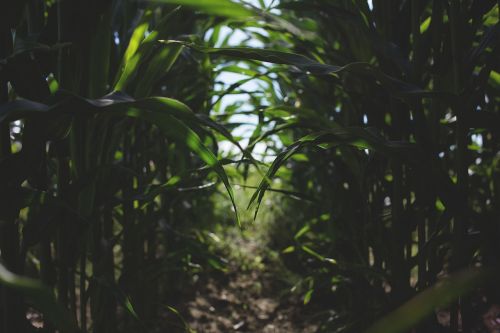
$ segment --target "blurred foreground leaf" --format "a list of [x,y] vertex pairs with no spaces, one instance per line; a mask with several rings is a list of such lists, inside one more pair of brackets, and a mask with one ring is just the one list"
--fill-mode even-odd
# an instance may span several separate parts
[[0,263],[0,283],[21,293],[32,302],[35,307],[42,312],[45,318],[46,318],[64,333],[69,332],[77,332],[79,331],[75,322],[71,319],[72,317],[64,307],[57,302],[53,293],[50,289],[37,280],[17,275],[9,271]]
[[365,333],[393,333],[406,332],[428,316],[436,309],[446,306],[463,295],[469,292],[475,287],[484,279],[486,275],[484,271],[476,269],[470,269],[458,273],[437,283],[433,286],[420,293],[404,304],[380,320],[368,329]]

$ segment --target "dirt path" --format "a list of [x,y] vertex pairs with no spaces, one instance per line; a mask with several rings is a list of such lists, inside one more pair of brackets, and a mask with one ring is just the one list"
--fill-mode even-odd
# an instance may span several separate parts
[[197,332],[264,332],[268,333],[291,332],[314,332],[317,327],[304,323],[299,303],[285,296],[276,295],[276,289],[273,289],[273,277],[263,272],[251,271],[253,272],[232,272],[223,278],[209,278],[204,287],[197,291],[195,299],[189,302],[187,307],[188,315],[188,325]]
[[233,252],[229,257],[228,268],[226,272],[213,272],[199,279],[194,286],[195,290],[194,295],[182,311],[185,315],[185,319],[190,328],[197,333],[212,332],[262,332],[267,333],[302,332],[307,333],[317,331],[317,326],[311,322],[313,311],[303,304],[302,300],[299,296],[290,292],[290,281],[286,281],[290,274],[282,265],[278,255],[272,256],[262,242],[235,234],[229,236],[227,241],[231,242],[228,250]]

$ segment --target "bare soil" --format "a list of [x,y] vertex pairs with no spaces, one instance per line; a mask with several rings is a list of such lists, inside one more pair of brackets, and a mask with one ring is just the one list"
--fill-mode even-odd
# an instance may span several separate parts
[[311,333],[316,331],[318,327],[314,322],[314,316],[319,312],[310,305],[304,305],[302,295],[291,292],[290,273],[284,267],[278,255],[271,255],[266,245],[252,233],[250,237],[238,233],[225,236],[225,244],[230,243],[230,247],[225,249],[226,257],[229,261],[225,272],[213,271],[199,277],[193,287],[194,292],[190,300],[180,308],[189,329],[198,333],[235,332],[291,333],[296,332]]
[[199,333],[206,332],[262,332],[266,333],[297,332],[311,333],[316,331],[317,326],[309,322],[304,306],[297,298],[286,294],[280,296],[280,291],[283,286],[276,285],[273,274],[269,272],[255,270],[242,272],[235,267],[225,277],[210,277],[199,284],[201,288],[196,291],[194,299],[187,304],[187,322],[190,328]]

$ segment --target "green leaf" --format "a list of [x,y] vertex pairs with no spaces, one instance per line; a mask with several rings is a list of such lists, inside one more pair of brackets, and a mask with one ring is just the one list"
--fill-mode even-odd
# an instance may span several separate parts
[[78,328],[70,313],[60,304],[56,300],[54,294],[47,286],[43,285],[40,281],[17,275],[9,271],[0,262],[0,283],[21,293],[34,304],[35,307],[42,312],[47,319],[63,332],[79,332]]
[[303,226],[296,234],[295,233],[294,239],[298,239],[305,234],[310,231],[310,226],[308,225]]
[[305,305],[307,305],[310,301],[312,297],[312,295],[314,291],[314,289],[309,289],[311,290],[308,290],[304,296],[303,303]]
[[[152,54],[157,39],[166,38],[168,25],[172,16],[179,11],[176,7],[158,22],[157,27],[146,36],[144,35],[149,27],[149,22],[152,18],[152,13],[149,9],[144,16],[141,22],[134,31],[129,43],[128,47],[124,55],[120,69],[117,74],[114,90],[119,91],[125,90],[130,82],[134,78],[139,66]],[[177,58],[180,51],[178,46],[170,49],[173,52],[159,52],[148,65],[146,73],[143,77],[148,85],[151,85],[157,77],[158,73],[154,72],[164,73],[168,71]],[[149,86],[141,88],[140,96],[145,96]]]
[[493,70],[490,73],[490,77],[489,77],[491,82],[498,86],[499,84],[500,86],[500,73],[497,72]]
[[321,261],[324,261],[325,259],[325,257],[321,255],[309,247],[305,245],[302,245],[301,247],[303,251],[307,253],[312,256]]
[[112,292],[118,302],[126,311],[130,315],[135,319],[142,323],[139,317],[134,308],[129,296],[123,292],[123,291],[116,283],[104,280],[103,278],[98,279],[98,283]]
[[219,16],[223,16],[235,18],[241,18],[250,17],[255,15],[251,10],[247,8],[242,5],[229,0],[153,0],[153,2],[169,4],[174,4],[188,6],[201,11],[205,13]]
[[124,55],[124,64],[126,65],[132,58],[136,53],[140,45],[145,37],[145,34],[150,24],[146,21],[151,17],[151,12],[147,12],[145,16],[145,20],[138,25],[135,29],[129,41],[129,43]]
[[378,321],[365,332],[368,333],[399,333],[408,331],[436,309],[449,305],[454,300],[470,291],[482,281],[485,276],[484,272],[476,269],[470,269],[456,274],[437,283],[433,286],[420,293],[398,308]]
[[[53,106],[27,101],[16,101],[0,106],[0,122],[4,119],[10,119],[14,120],[39,114],[43,112],[52,112],[56,114],[62,114],[70,112],[77,114],[83,112],[89,115],[93,113],[100,113],[112,116],[128,116],[142,119],[156,125],[165,135],[170,136],[179,142],[183,143],[202,160],[214,170],[222,181],[227,190],[232,202],[238,224],[240,223],[232,187],[222,165],[212,151],[205,146],[196,131],[201,131],[201,125],[207,125],[216,130],[221,130],[218,125],[207,119],[200,120],[188,106],[174,99],[163,97],[153,97],[136,100],[121,92],[116,92],[99,99],[91,100],[72,95],[60,103]],[[233,142],[234,140],[227,131],[220,132]]]
[[303,147],[310,146],[321,146],[333,147],[341,145],[348,145],[363,149],[370,149],[381,153],[390,157],[404,160],[414,165],[419,163],[420,159],[416,145],[411,143],[405,142],[390,141],[379,135],[373,129],[356,127],[344,128],[340,128],[326,130],[310,134],[300,139],[291,145],[277,156],[273,162],[266,175],[260,183],[258,188],[251,198],[248,207],[250,207],[255,203],[257,204],[254,217],[256,217],[265,192],[269,188],[270,182],[278,170],[287,160],[300,151]]
[[151,12],[149,10],[135,29],[129,41],[129,43],[123,57],[122,62],[120,69],[117,74],[115,86],[115,90],[120,90],[124,86],[125,82],[130,74],[134,71],[138,64],[139,59],[140,58],[136,56],[133,60],[133,58],[140,46],[143,41],[146,32],[149,26],[149,22],[148,21],[151,16]]
[[313,74],[328,74],[337,73],[343,69],[343,67],[334,65],[322,64],[299,54],[289,52],[285,52],[273,50],[243,47],[213,48],[205,47],[189,43],[174,41],[160,41],[167,44],[174,43],[179,43],[199,51],[211,54],[220,55],[247,60],[256,60],[278,64],[293,65],[298,67]]
[[168,305],[165,305],[165,308],[175,314],[181,321],[184,327],[185,332],[190,333],[194,333],[196,332],[192,329],[191,329],[189,325],[179,311],[173,307]]
[[159,97],[157,98],[151,98],[118,106],[116,112],[143,119],[149,121],[157,126],[167,135],[171,136],[176,140],[184,143],[208,165],[214,170],[222,181],[227,191],[232,202],[238,224],[240,223],[238,215],[233,191],[223,167],[216,157],[202,142],[199,136],[189,127],[183,122],[168,114],[168,112],[184,120],[188,123],[195,125],[196,117],[190,117],[195,114],[189,113],[189,108],[181,102],[172,99]]
[[429,16],[420,26],[420,33],[422,34],[426,32],[430,25],[431,21],[431,17]]
[[158,80],[164,75],[169,72],[171,68],[178,58],[181,53],[183,46],[179,45],[171,45],[165,47],[158,51],[148,63],[147,69],[143,75],[142,75],[136,90],[136,97],[144,97],[148,95],[154,83]]
[[306,74],[321,75],[336,75],[344,72],[362,76],[368,75],[372,77],[373,82],[378,82],[393,94],[400,97],[432,97],[436,96],[452,98],[454,95],[447,92],[429,91],[422,89],[414,84],[399,80],[384,73],[380,70],[367,63],[361,62],[356,62],[341,66],[326,64],[313,60],[305,56],[295,53],[273,50],[242,47],[218,48],[213,48],[205,47],[191,43],[169,40],[160,40],[160,42],[168,44],[181,44],[201,52],[247,60],[256,60],[278,64],[295,66]]

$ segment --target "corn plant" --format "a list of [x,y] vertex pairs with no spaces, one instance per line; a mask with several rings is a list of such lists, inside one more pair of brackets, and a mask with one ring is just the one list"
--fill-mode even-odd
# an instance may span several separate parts
[[[230,133],[208,117],[213,81],[212,65],[208,55],[193,52],[177,44],[160,44],[158,40],[177,39],[200,40],[206,30],[220,21],[195,11],[168,4],[112,0],[83,2],[71,1],[9,1],[2,12],[1,96],[0,119],[2,125],[1,156],[1,254],[0,279],[2,283],[1,332],[27,332],[35,329],[26,320],[28,306],[42,312],[45,332],[139,332],[157,327],[157,313],[176,301],[188,271],[199,261],[217,262],[199,239],[193,238],[191,229],[209,220],[211,205],[208,194],[215,190],[216,177],[226,186],[228,198],[232,201],[232,190],[222,164],[217,158],[217,143],[214,132],[234,142]],[[221,14],[230,17],[234,11],[247,13],[243,6]]]
[[[455,273],[479,266],[488,271],[496,267],[498,227],[496,221],[497,153],[498,87],[498,4],[494,1],[405,1],[280,1],[280,20],[270,18],[265,26],[267,34],[254,34],[268,49],[241,48],[203,49],[207,53],[250,61],[240,70],[253,78],[272,73],[279,83],[279,91],[269,84],[266,97],[254,99],[259,121],[248,149],[252,150],[258,142],[275,142],[274,134],[289,147],[279,153],[250,202],[257,211],[272,178],[280,176],[306,197],[315,198],[315,205],[290,210],[298,222],[290,226],[296,232],[284,252],[297,271],[306,273],[304,302],[317,301],[334,309],[336,314],[326,330],[360,332],[382,315],[449,275],[458,274],[440,294],[424,293],[372,328],[370,332],[401,332],[419,323],[422,332],[438,329],[438,322],[432,311],[450,304],[450,331],[471,331],[480,324],[480,311],[497,302],[499,288],[486,281],[470,296],[465,295],[474,280],[478,285],[481,274]],[[404,320],[397,317],[405,311],[415,313]],[[279,65],[270,68],[259,64],[255,60]]]
[[[209,221],[213,207],[208,194],[216,192],[215,179],[220,179],[235,210],[231,184],[222,164],[244,162],[260,165],[251,153],[264,141],[276,155],[250,202],[256,213],[268,189],[300,199],[300,203],[287,208],[293,218],[288,222],[291,232],[282,255],[292,269],[303,275],[304,303],[317,303],[330,311],[322,327],[327,331],[374,332],[434,331],[438,326],[433,310],[449,305],[450,332],[471,332],[477,323],[479,309],[497,300],[498,288],[485,277],[495,268],[497,252],[498,177],[498,3],[484,0],[440,1],[282,0],[274,10],[228,1],[163,0],[154,2],[100,1],[68,1],[11,1],[1,23],[0,185],[2,329],[5,333],[32,330],[25,318],[28,306],[43,311],[45,331],[138,332],[157,327],[157,316],[166,299],[173,301],[186,286],[186,271],[200,261],[214,262],[213,256],[190,231]],[[246,148],[237,142],[223,124],[237,114],[254,114],[259,120]],[[265,47],[214,46],[223,25],[245,30]],[[211,110],[219,111],[223,94],[247,93],[255,110],[241,112],[239,103],[226,108],[215,123],[208,115]],[[222,92],[214,90],[216,73],[226,71],[248,76]],[[243,161],[217,158],[217,140],[227,140],[240,150]],[[261,91],[244,91],[241,87],[252,79],[261,82]],[[278,176],[288,188],[275,189],[271,181]],[[197,10],[224,17],[201,16]],[[202,39],[211,27],[212,38]]]
[[[297,271],[305,273],[306,292],[304,302],[315,300],[335,310],[336,315],[327,330],[360,332],[386,312],[396,308],[416,294],[437,282],[440,277],[477,266],[492,268],[496,266],[498,226],[496,222],[497,155],[498,83],[498,4],[494,1],[374,1],[370,4],[364,1],[281,1],[282,18],[307,33],[301,34],[275,28],[260,39],[274,51],[225,50],[226,54],[288,65],[288,68],[276,67],[281,93],[262,108],[262,122],[269,130],[257,138],[254,143],[277,134],[288,147],[279,153],[252,199],[258,206],[270,184],[268,179],[280,175],[296,190],[316,199],[317,204],[299,209],[291,243],[284,251]],[[450,306],[450,332],[471,331],[480,320],[481,296],[495,304],[498,287],[485,282],[475,296],[462,296]],[[418,330],[425,333],[438,328],[431,309],[442,307],[448,298],[443,296],[441,300],[426,298],[430,305],[425,311],[417,305],[405,309],[415,315],[397,321],[397,316],[373,328],[370,332],[403,332],[421,320]]]

